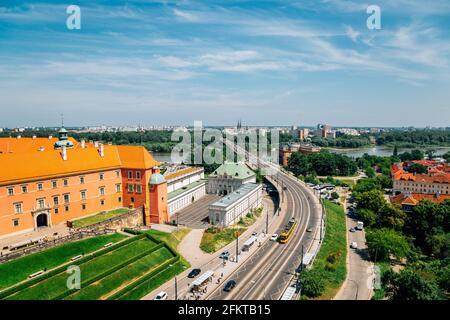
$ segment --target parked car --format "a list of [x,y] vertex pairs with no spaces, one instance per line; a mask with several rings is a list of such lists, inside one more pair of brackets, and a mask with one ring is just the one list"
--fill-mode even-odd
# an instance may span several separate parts
[[236,282],[235,280],[231,280],[227,282],[223,290],[223,291],[227,292],[229,292],[236,286]]
[[270,239],[272,241],[277,241],[278,238],[278,234],[273,234]]
[[259,234],[257,232],[253,232],[252,235],[253,236],[257,236]]
[[194,269],[188,274],[188,278],[194,278],[201,273],[201,269],[197,268]]
[[354,228],[352,228],[348,231],[352,232],[356,232],[356,229]]
[[353,249],[357,249],[357,243],[356,242],[352,242],[351,244],[351,248]]
[[161,292],[160,291],[154,299],[155,300],[166,300],[168,296],[166,292],[162,291]]
[[306,232],[311,232],[314,230],[312,228],[308,228],[307,230],[306,228]]
[[229,260],[228,259],[230,255],[229,251],[225,251],[221,253],[219,257],[220,258],[225,260]]

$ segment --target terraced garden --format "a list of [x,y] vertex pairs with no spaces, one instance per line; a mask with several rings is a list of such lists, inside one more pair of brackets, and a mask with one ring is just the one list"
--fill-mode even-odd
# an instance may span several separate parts
[[[0,292],[0,299],[19,300],[53,300],[68,299],[72,300],[121,299],[138,299],[183,270],[187,267],[178,254],[171,246],[149,234],[137,234],[137,235],[85,256],[71,263],[67,263],[33,279],[18,284]],[[69,289],[66,283],[70,274],[66,273],[68,265],[75,265],[80,268],[81,282],[81,289]]]

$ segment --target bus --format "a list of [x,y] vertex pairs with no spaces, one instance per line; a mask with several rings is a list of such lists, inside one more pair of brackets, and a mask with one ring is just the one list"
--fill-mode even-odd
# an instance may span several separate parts
[[280,235],[278,241],[279,239],[279,242],[284,244],[287,243],[293,234],[297,226],[297,223],[294,218],[291,218],[288,223],[283,229],[283,231]]

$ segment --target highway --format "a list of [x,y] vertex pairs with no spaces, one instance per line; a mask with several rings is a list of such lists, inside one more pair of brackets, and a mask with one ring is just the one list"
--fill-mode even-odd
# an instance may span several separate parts
[[218,300],[258,300],[262,299],[273,300],[279,299],[289,284],[294,274],[295,269],[301,264],[302,245],[305,253],[313,241],[314,232],[307,232],[308,229],[316,230],[321,218],[321,211],[319,201],[308,188],[290,176],[280,171],[273,178],[277,181],[281,189],[286,186],[283,197],[287,207],[287,213],[283,220],[283,226],[293,216],[299,224],[294,234],[287,244],[268,241],[231,275],[227,280],[234,279],[238,285],[229,293],[224,292],[221,286],[212,292],[207,299]]

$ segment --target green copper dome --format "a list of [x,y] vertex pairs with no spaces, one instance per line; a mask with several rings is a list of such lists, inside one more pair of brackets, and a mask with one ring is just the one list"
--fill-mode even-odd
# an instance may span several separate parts
[[162,175],[158,173],[155,173],[151,175],[149,183],[151,185],[158,185],[166,182],[165,178]]

